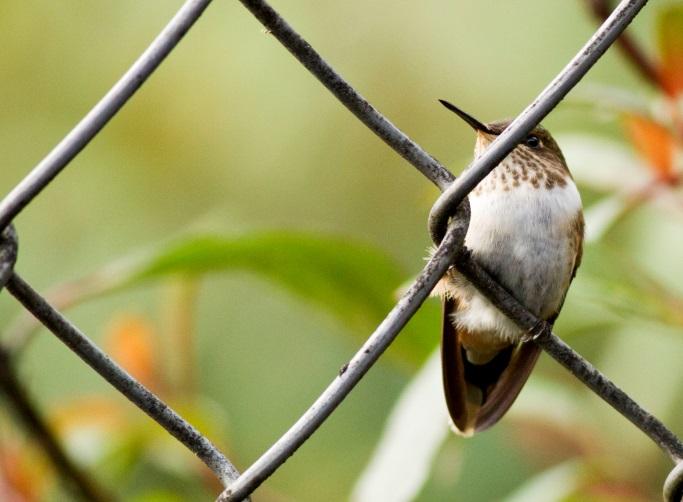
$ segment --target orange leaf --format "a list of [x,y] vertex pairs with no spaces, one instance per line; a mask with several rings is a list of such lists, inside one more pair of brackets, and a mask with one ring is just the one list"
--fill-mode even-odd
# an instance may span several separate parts
[[640,155],[646,162],[658,179],[668,182],[674,182],[677,178],[674,166],[674,151],[675,141],[670,131],[663,126],[645,117],[626,113],[624,120],[626,131],[631,142]]
[[128,316],[114,322],[107,335],[106,344],[108,351],[113,359],[144,385],[152,389],[158,388],[157,355],[158,350],[154,346],[155,338],[153,330],[147,321],[139,317]]
[[43,495],[50,478],[41,459],[37,458],[31,448],[13,441],[6,441],[0,448],[0,499],[9,502],[31,502],[41,500],[41,495]]
[[95,426],[107,432],[123,430],[127,424],[124,414],[124,409],[120,400],[102,396],[84,396],[53,407],[50,413],[50,422],[62,435],[72,430]]
[[673,5],[662,13],[659,19],[658,33],[661,57],[661,79],[666,91],[671,95],[675,96],[683,91],[683,6],[679,5]]
[[580,495],[580,500],[600,502],[645,502],[652,499],[645,494],[641,489],[625,481],[621,482],[615,481],[602,481],[586,487]]

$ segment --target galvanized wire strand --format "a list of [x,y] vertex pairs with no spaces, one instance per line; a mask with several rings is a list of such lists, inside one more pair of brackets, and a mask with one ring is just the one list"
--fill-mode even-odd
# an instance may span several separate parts
[[415,167],[441,190],[445,190],[455,178],[446,168],[381,114],[330,66],[309,43],[298,34],[267,2],[260,0],[240,0],[241,2],[296,59],[306,68],[348,109],[372,131],[400,155]]
[[[296,451],[338,406],[395,338],[460,252],[469,219],[466,196],[569,91],[601,56],[648,0],[623,0],[581,51],[469,169],[453,183],[453,175],[377,111],[329,66],[266,2],[259,0],[240,0],[297,59],[310,71],[360,120],[443,191],[430,215],[430,229],[437,241],[446,234],[437,251],[415,282],[357,353],[303,416],[241,476],[234,467],[215,446],[153,394],[132,378],[15,273],[10,276],[6,288],[62,341],[104,378],[204,461],[227,488],[218,498],[222,501],[243,500]],[[189,0],[125,75],[65,138],[0,203],[0,228],[4,228],[92,139],[159,65],[206,8],[211,0]],[[655,418],[640,407],[551,332],[550,326],[537,320],[518,304],[516,310],[502,310],[521,326],[535,335],[535,341],[592,389],[646,433],[676,461],[683,456],[682,443]],[[492,280],[472,261],[464,254],[457,264],[477,287],[502,305],[515,299]],[[0,268],[0,277],[12,272]],[[447,226],[457,207],[458,212]]]
[[[538,124],[581,79],[617,38],[648,0],[623,0],[582,49],[532,103],[465,173],[447,188],[434,206],[430,215],[430,231],[439,242],[447,221],[471,190]],[[240,0],[290,52],[368,126],[386,142],[442,189],[450,174],[436,174],[402,153],[406,149],[424,151],[404,136],[399,142],[392,139],[393,127],[388,121],[376,120],[377,111],[364,101],[367,109],[356,107],[357,94],[266,2],[259,0]],[[640,406],[552,333],[549,326],[536,319],[519,304],[516,322],[537,334],[537,342],[553,357],[566,367],[585,384],[635,424],[676,461],[683,451],[680,440],[660,422]],[[282,438],[258,460],[229,488],[219,497],[219,501],[237,500],[252,491],[299,447],[339,403],[350,389],[342,393],[336,380],[324,392],[322,396]],[[360,351],[352,361],[363,361],[345,368],[347,379],[359,379],[377,359],[364,361]],[[380,326],[392,334],[387,341],[387,346],[396,335],[391,328],[391,313]],[[504,290],[493,282],[504,293],[503,300],[515,300]],[[334,398],[332,410],[321,405]],[[474,285],[483,288],[475,276],[470,275]]]
[[[623,0],[581,50],[560,73],[487,149],[438,199],[430,211],[429,226],[433,240],[438,243],[450,216],[469,193],[563,98],[591,68],[644,6],[648,0]],[[588,387],[635,425],[676,462],[680,462],[683,457],[683,445],[677,436],[571,348],[551,332],[550,326],[543,323],[529,312],[508,292],[494,281],[469,255],[465,254],[458,267],[481,292],[489,296],[495,293],[494,303],[519,326],[528,331],[540,330],[536,341],[548,354],[565,367]]]
[[683,499],[683,462],[679,462],[670,473],[665,480],[663,487],[663,497],[665,502],[681,502]]
[[[114,86],[62,140],[0,203],[0,228],[16,237],[9,223],[100,131],[142,85],[174,48],[207,8],[212,0],[187,0],[149,46]],[[10,268],[5,266],[7,260],[2,260],[0,279],[10,274],[6,287],[21,303],[62,341],[106,380],[195,454],[213,471],[224,486],[239,476],[239,472],[212,443],[156,396],[129,375],[47,302]]]
[[30,312],[66,345],[108,382],[139,408],[146,413],[167,431],[200,458],[215,474],[225,487],[239,477],[239,472],[229,461],[210,441],[166,404],[131,376],[111,359],[85,335],[51,305],[15,272],[10,278],[6,285],[7,290]]
[[174,48],[210,4],[211,0],[188,0],[184,4],[150,45],[112,88],[88,113],[18,185],[0,202],[0,229],[6,227],[27,204],[87,145],[140,87]]
[[554,108],[591,68],[619,36],[647,2],[647,0],[622,0],[605,21],[577,54],[537,97],[532,103],[523,110],[503,132],[489,146],[484,153],[471,164],[441,195],[434,204],[430,213],[429,222],[430,233],[436,243],[444,232],[449,217],[454,213],[455,209],[483,178],[508,155],[523,138]]
[[12,276],[18,253],[18,237],[15,229],[13,225],[9,225],[0,232],[0,290],[5,287],[5,286]]
[[289,430],[279,439],[231,485],[216,499],[221,502],[238,501],[242,500],[251,493],[296,451],[319,427],[345,398],[391,343],[428,296],[438,281],[447,270],[462,247],[469,220],[469,206],[463,205],[459,211],[458,217],[453,220],[442,243],[412,285],[373,333],[348,363],[343,366],[336,377],[313,404]]

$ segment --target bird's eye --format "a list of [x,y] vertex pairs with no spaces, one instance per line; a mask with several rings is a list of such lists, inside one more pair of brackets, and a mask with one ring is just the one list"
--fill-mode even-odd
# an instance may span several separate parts
[[526,147],[527,146],[531,148],[538,148],[541,144],[540,140],[537,136],[533,135],[529,135],[525,140]]

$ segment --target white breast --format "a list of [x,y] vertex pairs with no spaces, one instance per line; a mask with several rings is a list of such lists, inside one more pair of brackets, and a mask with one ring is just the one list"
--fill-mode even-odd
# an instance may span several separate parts
[[[576,241],[572,237],[571,229],[581,209],[581,200],[574,183],[570,180],[562,186],[556,185],[550,189],[543,187],[535,188],[526,182],[507,191],[499,190],[478,191],[470,195],[471,219],[465,243],[480,263],[489,271],[535,315],[545,318],[555,313],[560,307],[569,284],[577,251]],[[446,285],[461,300],[455,321],[471,332],[477,332],[511,341],[517,340],[521,333],[518,327],[499,311],[470,284],[460,277]]]

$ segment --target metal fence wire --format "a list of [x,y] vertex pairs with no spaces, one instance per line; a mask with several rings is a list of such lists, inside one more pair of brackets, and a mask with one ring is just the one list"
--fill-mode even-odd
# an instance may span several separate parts
[[[622,0],[577,54],[557,76],[468,169],[457,179],[441,164],[391,123],[355,90],[273,9],[264,0],[239,0],[274,37],[342,103],[361,121],[442,191],[430,214],[429,229],[439,247],[412,285],[372,334],[307,411],[259,458],[241,474],[209,440],[155,395],[134,379],[29,285],[14,269],[17,253],[17,237],[11,222],[69,163],[101,130],[172,51],[209,5],[211,0],[188,0],[140,57],[102,99],[0,203],[0,283],[34,316],[95,371],[196,455],[208,466],[225,488],[216,500],[223,502],[245,500],[305,442],[345,398],[391,343],[414,314],[449,267],[454,266],[515,323],[528,332],[531,339],[593,391],[635,425],[662,449],[675,464],[664,485],[664,498],[669,501],[679,501],[683,492],[683,444],[673,433],[554,334],[551,325],[536,318],[481,268],[462,245],[469,223],[468,194],[565,96],[592,67],[645,5],[648,0]],[[104,499],[71,474],[84,499]],[[0,349],[0,378],[4,378],[11,359],[5,349]],[[70,468],[68,461],[64,460],[63,470]]]

